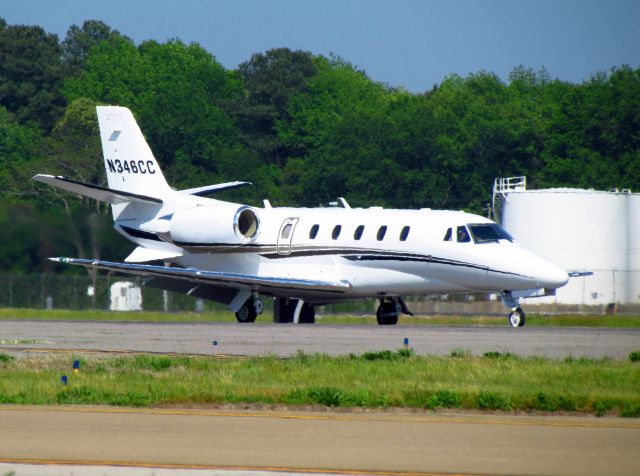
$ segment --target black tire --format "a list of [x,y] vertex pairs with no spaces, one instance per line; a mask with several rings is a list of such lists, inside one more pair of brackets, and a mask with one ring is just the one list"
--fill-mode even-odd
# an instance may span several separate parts
[[526,322],[526,315],[523,310],[519,306],[517,308],[511,311],[508,316],[508,320],[511,327],[523,327]]
[[315,310],[313,306],[305,302],[302,307],[299,317],[299,323],[304,324],[315,324]]
[[243,305],[235,314],[236,318],[239,323],[251,323],[256,321],[257,315],[252,299],[248,299]]
[[396,325],[398,321],[398,315],[395,303],[388,301],[386,301],[381,303],[377,310],[376,315],[377,321],[379,325]]
[[285,298],[276,298],[274,302],[274,310],[273,323],[293,323],[293,312],[295,308],[292,311],[292,302],[296,302]]

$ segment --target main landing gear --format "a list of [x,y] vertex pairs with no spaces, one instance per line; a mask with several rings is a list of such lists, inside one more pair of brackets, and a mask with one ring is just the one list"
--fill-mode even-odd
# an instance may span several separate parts
[[377,321],[379,325],[395,325],[398,321],[398,317],[400,313],[400,306],[398,302],[393,300],[385,300],[381,299],[381,301],[376,313]]
[[[298,299],[282,298],[276,298],[274,301],[274,317],[273,322],[278,323],[315,323],[315,309],[314,305]],[[379,306],[376,313],[377,321],[379,325],[393,325],[397,324],[399,315],[402,313],[409,315],[413,315],[409,310],[401,297],[381,297]],[[239,323],[250,323],[255,322],[257,316],[263,312],[263,303],[256,294],[248,298],[235,314],[236,318]]]
[[[274,301],[274,323],[315,323],[315,309],[313,305],[302,300],[283,298],[276,298]],[[236,318],[239,323],[250,323],[255,322],[257,316],[263,312],[263,303],[258,297],[254,296],[249,298],[235,314]]]
[[239,310],[235,313],[237,321],[240,323],[250,323],[255,322],[257,316],[263,312],[263,304],[260,298],[252,297],[247,300]]
[[315,309],[313,305],[302,300],[283,298],[276,298],[274,301],[274,317],[273,322],[278,323],[294,323],[311,324],[315,323]]
[[385,298],[380,298],[380,304],[377,310],[376,315],[377,321],[379,325],[397,325],[399,314],[402,313],[410,315],[414,315],[409,310],[401,297],[387,297]]
[[526,315],[524,311],[519,307],[515,307],[517,308],[512,309],[508,316],[509,324],[513,327],[523,327],[526,322]]

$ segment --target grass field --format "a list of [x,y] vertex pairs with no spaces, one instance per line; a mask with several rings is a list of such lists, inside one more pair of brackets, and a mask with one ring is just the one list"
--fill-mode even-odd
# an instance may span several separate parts
[[[178,313],[153,312],[149,311],[119,312],[99,310],[50,310],[28,309],[0,308],[0,319],[72,320],[138,321],[159,322],[236,322],[235,316],[229,311],[184,312]],[[566,326],[636,328],[640,327],[640,315],[543,315],[531,313],[527,315],[527,326]],[[466,326],[470,325],[507,326],[507,317],[493,316],[400,316],[399,325],[445,325]],[[364,324],[377,325],[375,317],[346,314],[319,314],[317,321],[320,324]],[[258,318],[258,324],[271,322],[271,314],[266,312]]]
[[[395,352],[388,351],[341,357],[298,355],[292,359],[260,358],[222,360],[203,357],[133,356],[80,360],[80,372],[72,373],[73,356],[18,358],[0,353],[0,404],[105,404],[127,406],[162,406],[240,403],[254,404],[319,405],[334,407],[402,407],[427,409],[448,408],[471,410],[519,412],[581,412],[640,418],[640,363],[631,359],[623,361],[580,359],[555,360],[489,353],[482,357],[473,357],[461,352],[445,357],[420,357],[407,350]],[[66,386],[61,381],[62,374],[69,378]]]

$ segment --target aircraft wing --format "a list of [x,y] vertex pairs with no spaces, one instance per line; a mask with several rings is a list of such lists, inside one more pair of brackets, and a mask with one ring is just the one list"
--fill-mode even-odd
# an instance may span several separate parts
[[88,259],[56,257],[49,260],[56,262],[78,265],[150,277],[163,277],[183,280],[195,283],[227,286],[238,289],[251,289],[256,288],[267,289],[312,291],[336,293],[344,293],[351,290],[351,284],[347,281],[326,281],[251,275],[200,270],[192,268],[171,267],[130,263],[114,262]]
[[161,199],[108,188],[96,185],[83,183],[60,176],[38,174],[33,177],[34,180],[63,189],[67,191],[98,200],[114,204],[127,203],[132,202],[148,204],[160,204],[164,202]]

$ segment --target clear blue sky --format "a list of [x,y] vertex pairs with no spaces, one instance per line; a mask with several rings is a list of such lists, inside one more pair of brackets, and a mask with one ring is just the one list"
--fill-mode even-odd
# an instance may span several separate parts
[[446,0],[80,0],[0,0],[0,15],[10,24],[39,25],[63,39],[70,24],[81,24],[88,19],[100,19],[138,43],[149,38],[162,42],[176,37],[187,43],[197,42],[214,55],[226,68],[235,68],[254,53],[282,46],[310,51],[316,54],[336,54],[365,70],[372,79],[417,92],[429,89],[452,72],[463,76],[480,70],[493,71],[505,80],[512,69],[519,64],[538,70],[544,66],[552,77],[579,83],[594,73],[624,64],[640,66],[640,0],[502,0],[498,1]]

